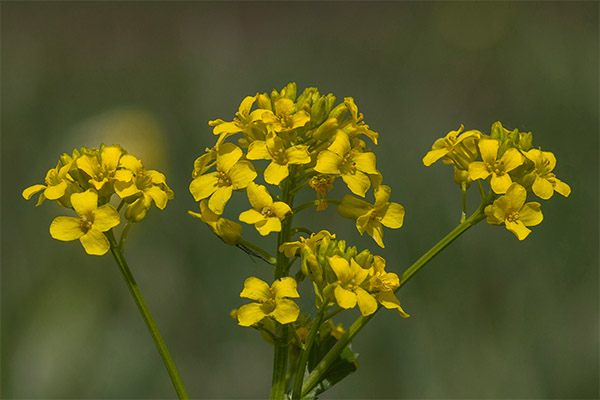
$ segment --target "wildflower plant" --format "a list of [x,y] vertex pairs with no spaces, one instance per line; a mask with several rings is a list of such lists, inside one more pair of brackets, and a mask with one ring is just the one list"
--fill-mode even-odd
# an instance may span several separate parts
[[[384,248],[384,228],[402,228],[406,209],[392,197],[392,190],[377,167],[375,150],[380,135],[368,126],[351,96],[338,102],[333,94],[321,95],[317,88],[308,88],[298,95],[295,82],[280,89],[245,97],[232,120],[209,120],[216,142],[194,160],[189,191],[200,208],[187,213],[201,221],[227,245],[238,247],[272,267],[273,277],[268,282],[250,275],[240,286],[240,307],[230,313],[240,326],[256,329],[263,339],[274,346],[271,399],[314,399],[357,369],[357,355],[350,346],[353,339],[382,308],[408,319],[409,315],[399,300],[399,289],[446,246],[471,227],[485,219],[490,225],[503,226],[523,241],[543,219],[540,202],[526,200],[532,196],[546,201],[556,192],[567,197],[572,189],[555,176],[556,159],[552,153],[533,147],[533,134],[504,128],[500,122],[493,123],[489,134],[462,127],[435,141],[422,160],[426,167],[439,161],[453,167],[453,178],[462,194],[462,212],[459,224],[401,274],[398,267],[389,265],[383,257],[349,243],[326,227],[316,233],[302,226],[300,217],[307,212],[323,212],[334,204],[340,217],[352,220],[361,236],[366,232],[380,248]],[[102,146],[98,149],[85,149],[61,156],[57,166],[47,172],[45,182],[25,189],[23,195],[27,200],[39,192],[38,206],[47,198],[75,211],[77,217],[57,217],[50,226],[51,237],[61,240],[80,240],[87,254],[101,255],[111,250],[151,333],[180,398],[188,397],[175,367],[123,257],[123,244],[131,223],[142,221],[153,204],[162,210],[173,194],[161,172],[146,170],[140,161],[118,146]],[[270,251],[244,237],[244,225],[272,242]],[[467,218],[467,191],[477,185],[481,202]],[[301,308],[297,300],[301,283],[308,287],[314,309]],[[247,199],[248,207],[240,213],[227,208],[233,194]],[[344,312],[355,312],[358,318],[346,329],[334,319]],[[112,229],[120,224],[121,209],[127,222],[118,242]],[[336,184],[348,192],[340,199],[327,197]],[[296,198],[302,191],[311,193],[315,200],[296,205]],[[121,200],[117,208],[110,204],[113,194]]]

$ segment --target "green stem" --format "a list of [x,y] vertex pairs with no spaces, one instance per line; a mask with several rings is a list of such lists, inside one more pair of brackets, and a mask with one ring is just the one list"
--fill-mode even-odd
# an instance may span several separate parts
[[117,243],[112,230],[105,233],[109,240],[112,253],[121,271],[128,288],[149,331],[170,377],[179,399],[189,399],[182,381],[172,358],[156,324],[149,310],[131,271],[126,262],[120,247]]
[[[492,193],[489,197],[485,199],[477,210],[468,218],[464,222],[460,224],[415,262],[404,272],[400,278],[400,283],[396,291],[398,290],[405,284],[422,268],[454,240],[467,230],[485,218],[484,208],[492,202],[496,196]],[[302,390],[302,395],[306,395],[310,391],[321,381],[329,368],[337,359],[339,355],[364,326],[373,318],[377,311],[366,317],[360,316],[330,350],[308,376],[305,380]]]
[[[481,180],[479,180],[477,181],[480,195],[482,202],[484,202],[486,198],[485,192],[483,186],[481,182]],[[491,190],[490,191],[491,193]]]
[[[294,214],[298,213],[298,212],[311,207],[317,206],[320,204],[321,200],[315,200],[303,204],[297,207],[292,210]],[[341,201],[336,199],[324,199],[327,203],[336,204],[338,205],[341,204]]]
[[466,182],[461,182],[462,200],[462,211],[461,218],[460,222],[463,223],[464,222],[466,218],[467,200],[467,193]]
[[121,200],[117,208],[117,211],[120,211],[125,203],[125,201],[123,200]]
[[240,244],[254,251],[260,255],[264,258],[264,260],[273,265],[276,265],[277,259],[269,254],[267,251],[256,245],[252,243],[241,238],[239,240],[239,244]]
[[132,224],[132,222],[130,221],[128,221],[125,226],[125,227],[122,232],[121,235],[118,246],[119,251],[122,253],[123,253],[123,247],[130,228],[131,228]]
[[301,232],[310,235],[314,233],[314,232],[306,228],[300,227],[296,227],[291,230],[291,236]]
[[305,342],[304,347],[301,351],[297,367],[292,394],[292,400],[299,400],[301,396],[302,388],[306,367],[310,352],[318,331],[324,319],[325,313],[327,309],[327,304],[323,304],[317,316],[313,321],[312,325]]

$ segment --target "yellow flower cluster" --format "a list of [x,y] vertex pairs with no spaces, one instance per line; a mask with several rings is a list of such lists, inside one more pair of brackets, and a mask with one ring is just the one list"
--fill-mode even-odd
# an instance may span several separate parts
[[34,194],[39,193],[37,206],[41,205],[45,199],[54,200],[63,207],[73,209],[80,217],[57,217],[50,226],[50,233],[53,238],[64,241],[69,241],[79,239],[88,254],[104,255],[110,248],[109,241],[103,233],[118,225],[120,221],[119,213],[110,203],[112,195],[116,194],[121,200],[120,208],[126,204],[125,218],[132,222],[140,222],[154,203],[160,209],[165,209],[168,200],[173,198],[173,193],[166,183],[165,175],[157,171],[145,169],[140,161],[118,145],[108,146],[102,144],[99,149],[83,147],[79,150],[75,149],[71,154],[63,154],[55,167],[47,172],[44,184],[38,184],[28,187],[21,194],[28,201]]
[[[390,194],[390,187],[381,185],[382,177],[376,166],[376,158],[361,138],[364,134],[376,145],[379,135],[368,127],[352,98],[346,97],[341,104],[335,105],[336,99],[333,94],[321,95],[316,88],[308,88],[298,96],[296,84],[290,83],[280,91],[274,90],[270,93],[260,93],[244,98],[233,120],[228,122],[221,119],[208,122],[217,138],[216,144],[195,160],[189,191],[197,202],[209,199],[203,213],[192,213],[208,224],[216,235],[232,237],[234,232],[214,229],[217,221],[225,220],[227,226],[237,228],[237,224],[222,217],[226,205],[234,191],[245,192],[252,208],[238,216],[240,221],[253,225],[262,236],[281,231],[281,222],[292,213],[291,205],[271,193],[269,185],[302,187],[309,186],[317,193],[317,212],[327,208],[326,193],[332,189],[336,179],[340,178],[352,193],[363,198],[373,185],[376,200],[374,206],[354,196],[346,196],[339,211],[342,216],[355,219],[357,228],[361,234],[367,232],[383,248],[382,227],[399,228],[402,224],[404,211],[401,205],[387,202]],[[266,186],[255,181],[260,172]],[[258,161],[264,162],[264,169],[259,167]],[[230,142],[236,136],[237,143]]]
[[503,225],[521,240],[528,236],[531,231],[526,227],[539,224],[543,219],[539,203],[535,202],[525,203],[527,194],[531,192],[540,198],[546,200],[551,198],[555,191],[566,197],[571,193],[570,186],[559,180],[552,171],[556,165],[556,159],[553,153],[532,148],[532,132],[520,132],[516,129],[511,131],[503,127],[499,121],[492,124],[490,136],[476,130],[464,131],[463,125],[456,131],[451,131],[443,138],[438,139],[423,159],[423,163],[428,166],[441,159],[446,164],[453,164],[455,172],[454,177],[455,182],[465,188],[469,187],[472,181],[487,180],[494,195],[502,195],[484,209],[488,223],[495,225]]

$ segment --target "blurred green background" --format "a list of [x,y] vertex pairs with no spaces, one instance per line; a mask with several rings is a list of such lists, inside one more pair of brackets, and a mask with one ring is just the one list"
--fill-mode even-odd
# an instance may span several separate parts
[[[383,312],[355,339],[353,349],[361,354],[359,370],[323,398],[599,398],[598,161],[599,105],[598,2],[425,2],[309,2],[305,3],[247,2],[2,2],[1,36],[2,110],[2,293],[1,394],[3,398],[170,398],[176,395],[112,257],[86,256],[79,242],[59,243],[47,234],[51,219],[69,212],[50,202],[38,208],[20,196],[23,188],[42,181],[61,153],[82,146],[119,143],[153,169],[164,171],[176,196],[162,213],[155,210],[130,232],[125,254],[193,398],[264,398],[270,390],[272,351],[253,329],[237,327],[228,313],[245,302],[238,295],[247,276],[270,277],[269,266],[223,244],[185,210],[198,210],[188,189],[194,159],[216,141],[206,121],[219,117],[230,121],[243,97],[297,82],[300,90],[312,85],[339,98],[353,95],[368,124],[379,133],[378,167],[393,190],[392,199],[407,208],[404,228],[385,232],[386,249],[379,249],[369,237],[358,237],[352,222],[338,218],[333,207],[318,215],[306,213],[309,228],[327,228],[387,258],[389,270],[400,273],[458,223],[461,193],[452,181],[452,168],[439,164],[426,169],[421,160],[435,139],[462,125],[487,132],[497,119],[510,128],[534,132],[534,144],[554,152],[558,160],[556,174],[574,189],[568,200],[557,194],[541,207],[546,218],[523,243],[502,228],[480,224],[458,239],[401,291],[399,296],[411,319]],[[230,219],[248,205],[240,194],[230,208]],[[243,231],[273,250],[273,241],[259,239],[248,225]],[[355,309],[345,321],[352,321],[359,313]]]

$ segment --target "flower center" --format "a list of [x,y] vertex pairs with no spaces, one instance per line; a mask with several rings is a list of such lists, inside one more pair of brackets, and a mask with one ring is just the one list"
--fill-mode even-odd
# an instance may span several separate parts
[[218,184],[222,186],[227,186],[231,185],[231,180],[224,171],[219,171]]
[[263,216],[270,217],[274,215],[274,214],[273,210],[269,207],[267,206],[262,209],[261,213]]
[[89,231],[92,227],[93,223],[93,221],[86,216],[85,215],[80,217],[80,223],[81,229],[85,232]]
[[517,211],[513,211],[507,215],[506,220],[510,222],[516,222],[519,218],[519,212]]

